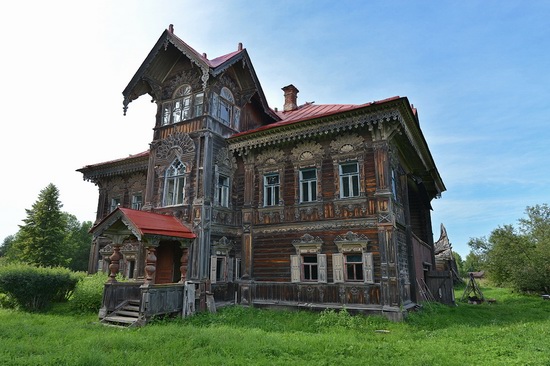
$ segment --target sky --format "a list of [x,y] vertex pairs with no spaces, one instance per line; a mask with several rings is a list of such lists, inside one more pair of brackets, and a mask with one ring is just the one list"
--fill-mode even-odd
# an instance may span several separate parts
[[63,210],[83,221],[95,221],[98,195],[97,187],[75,170],[83,166],[116,159],[147,150],[152,138],[156,107],[146,95],[131,103],[127,115],[123,117],[122,92],[164,30],[172,23],[177,36],[210,59],[236,50],[240,41],[247,50],[271,108],[283,108],[283,86],[294,84],[299,90],[298,103],[359,104],[395,96],[407,97],[418,110],[421,127],[446,188],[441,197],[432,202],[433,240],[439,239],[441,223],[445,226],[454,251],[466,258],[469,238],[488,237],[499,225],[516,225],[528,206],[547,203],[550,183],[549,155],[550,147],[550,1],[476,1],[252,0],[199,1],[191,0],[14,1],[0,13],[1,70],[0,127],[0,151],[1,167],[0,242],[16,232],[43,188],[52,183],[59,189]]

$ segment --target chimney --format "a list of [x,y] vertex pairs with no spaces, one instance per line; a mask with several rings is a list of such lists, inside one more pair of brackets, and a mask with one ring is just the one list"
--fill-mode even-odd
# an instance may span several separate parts
[[243,45],[240,41],[238,44],[238,49],[236,50],[241,51],[242,51],[243,47]]
[[297,103],[297,95],[299,91],[298,89],[291,84],[282,88],[284,92],[284,106],[283,108],[284,112],[296,110],[298,108]]
[[173,34],[174,32],[174,28],[173,24],[169,24],[168,31]]

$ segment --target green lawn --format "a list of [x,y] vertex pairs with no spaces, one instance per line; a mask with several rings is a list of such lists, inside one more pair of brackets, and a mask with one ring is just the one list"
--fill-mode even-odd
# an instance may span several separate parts
[[[454,308],[435,304],[425,305],[422,311],[411,315],[404,323],[393,323],[381,318],[300,312],[272,311],[231,307],[214,314],[203,314],[184,320],[161,321],[136,329],[119,329],[99,325],[95,314],[83,316],[61,315],[61,307],[47,314],[32,314],[0,308],[0,365],[269,365],[550,365],[550,303],[537,296],[530,297],[515,295],[504,289],[483,288],[485,296],[498,300],[493,304],[472,305],[461,303]],[[457,299],[463,292],[457,291]]]

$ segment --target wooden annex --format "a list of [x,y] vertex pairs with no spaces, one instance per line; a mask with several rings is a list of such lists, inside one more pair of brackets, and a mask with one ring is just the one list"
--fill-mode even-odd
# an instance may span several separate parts
[[[124,308],[135,307],[140,323],[155,313],[188,313],[205,306],[210,297],[217,303],[237,303],[241,305],[321,309],[343,307],[353,312],[383,314],[397,321],[421,300],[426,290],[439,293],[438,298],[446,303],[451,295],[441,293],[442,286],[433,289],[432,277],[438,284],[450,274],[436,272],[430,202],[446,189],[421,131],[417,111],[404,96],[356,105],[318,105],[314,103],[298,104],[298,89],[291,84],[283,88],[284,109],[270,109],[246,49],[240,44],[234,52],[209,60],[176,36],[171,25],[159,38],[123,92],[125,113],[131,101],[147,94],[157,104],[157,116],[150,116],[154,130],[149,150],[122,159],[85,166],[77,171],[99,188],[98,208],[88,272],[105,271],[112,276],[106,285],[101,319],[116,315]],[[117,272],[131,281],[116,282]]]

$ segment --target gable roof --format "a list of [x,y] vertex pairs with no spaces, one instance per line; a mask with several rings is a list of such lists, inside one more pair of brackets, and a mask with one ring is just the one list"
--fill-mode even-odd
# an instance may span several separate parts
[[118,207],[106,217],[92,228],[90,231],[94,236],[113,234],[134,234],[140,241],[149,236],[159,236],[168,238],[185,239],[193,239],[197,236],[190,229],[173,216],[158,214],[149,212]]
[[144,94],[151,92],[152,88],[150,84],[153,81],[160,84],[162,80],[151,80],[148,73],[155,61],[162,56],[161,51],[167,50],[169,45],[173,46],[191,62],[200,68],[203,74],[202,79],[204,88],[210,75],[217,76],[239,61],[246,65],[260,100],[265,113],[272,119],[276,121],[280,118],[269,106],[246,49],[240,44],[238,50],[209,60],[205,54],[201,54],[194,49],[174,34],[173,26],[171,25],[162,34],[126,87],[123,92],[123,98],[124,112],[125,114],[129,103]]

